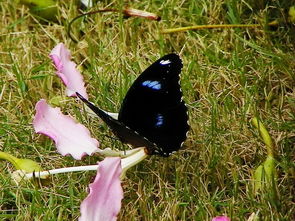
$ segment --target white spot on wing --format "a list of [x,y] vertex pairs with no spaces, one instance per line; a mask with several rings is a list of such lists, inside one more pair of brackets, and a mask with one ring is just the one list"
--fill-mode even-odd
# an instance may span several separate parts
[[162,65],[166,65],[171,63],[171,61],[169,60],[161,60],[159,63]]

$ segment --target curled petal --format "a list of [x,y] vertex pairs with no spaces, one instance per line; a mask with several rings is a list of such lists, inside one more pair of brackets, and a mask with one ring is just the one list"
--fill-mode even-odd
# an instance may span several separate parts
[[99,150],[98,147],[99,144],[97,140],[93,138],[91,138],[89,130],[83,125],[78,123],[72,118],[68,116],[62,114],[59,108],[53,108],[47,104],[45,100],[43,99],[36,103],[36,114],[34,118],[33,125],[36,133],[41,133],[48,136],[55,141],[56,146],[59,153],[63,155],[71,154],[75,159],[80,159],[86,154],[90,155],[95,152]]
[[122,169],[121,166],[121,159],[118,157],[106,157],[103,161],[99,163],[98,171],[95,179],[93,183],[89,185],[90,191],[89,195],[85,198],[81,205],[81,216],[78,221],[112,221],[116,219],[121,207],[121,201],[123,197],[123,191],[121,185],[120,177]]
[[154,13],[149,12],[136,9],[132,8],[127,8],[122,12],[127,16],[132,16],[146,18],[151,20],[155,20],[160,21],[161,19],[162,18]]
[[6,160],[13,164],[16,169],[18,170],[22,170],[26,172],[42,171],[42,169],[40,165],[36,162],[30,159],[24,159],[15,157],[8,153],[0,151],[0,160]]
[[84,84],[83,78],[80,72],[76,69],[76,64],[70,60],[70,52],[65,46],[63,43],[60,43],[54,47],[50,54],[50,58],[51,58],[54,64],[57,71],[56,74],[62,79],[63,83],[67,86],[66,93],[69,96],[76,96],[76,92],[78,92],[83,96],[87,98],[88,96],[86,92],[86,88],[84,87],[85,83]]
[[218,216],[216,217],[215,217],[211,220],[214,221],[230,221],[230,218],[226,216]]

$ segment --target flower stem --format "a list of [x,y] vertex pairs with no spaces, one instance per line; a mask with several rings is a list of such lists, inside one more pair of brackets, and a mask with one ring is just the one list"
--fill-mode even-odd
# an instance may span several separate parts
[[140,151],[141,148],[137,148],[129,150],[122,151],[114,150],[110,148],[106,148],[101,150],[100,149],[96,152],[99,153],[101,155],[102,155],[106,157],[118,157],[125,158],[130,156],[134,154],[139,151]]
[[137,164],[143,160],[148,156],[145,150],[145,148],[138,148],[141,150],[139,150],[133,154],[128,157],[121,160],[122,168],[125,169],[125,168],[128,169]]
[[[40,178],[55,174],[64,173],[75,172],[86,171],[90,171],[97,170],[99,166],[100,165],[86,165],[88,166],[83,166],[71,167],[54,169],[46,171],[36,172],[24,174],[24,178],[26,179],[30,179],[36,177]],[[138,150],[136,151],[131,155],[123,159],[121,159],[122,173],[121,178],[123,178],[127,170],[133,166],[137,164],[143,160],[148,156],[146,153],[145,148],[138,148]]]
[[37,172],[25,174],[25,178],[28,179],[35,177],[42,177],[55,174],[64,173],[74,172],[87,171],[96,170],[98,169],[98,165],[89,165],[87,166],[81,166],[73,167],[61,168],[49,170],[47,171]]

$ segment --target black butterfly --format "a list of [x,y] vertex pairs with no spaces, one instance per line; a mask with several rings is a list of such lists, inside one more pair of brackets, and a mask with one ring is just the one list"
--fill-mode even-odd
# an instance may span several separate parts
[[183,65],[179,56],[175,54],[168,54],[158,60],[146,69],[134,82],[128,91],[124,99],[118,117],[118,121],[99,108],[95,106],[77,93],[78,97],[85,103],[110,127],[113,132],[122,142],[130,144],[135,147],[146,147],[148,154],[155,154],[166,157],[175,151],[179,150],[186,138],[189,128],[188,121],[187,108],[182,98],[182,94],[179,82],[181,70]]

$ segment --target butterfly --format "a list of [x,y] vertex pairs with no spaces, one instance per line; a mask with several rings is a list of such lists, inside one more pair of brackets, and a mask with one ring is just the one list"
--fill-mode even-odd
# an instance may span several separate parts
[[77,93],[77,96],[109,126],[112,131],[123,143],[127,143],[135,147],[145,147],[149,155],[159,155],[165,157],[180,149],[187,136],[189,129],[187,108],[182,98],[182,93],[180,85],[180,74],[183,66],[180,57],[176,54],[172,53],[164,56],[148,67],[134,82],[129,89],[123,101],[118,115],[118,119],[112,118],[108,113],[97,107]]

